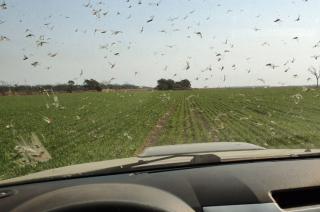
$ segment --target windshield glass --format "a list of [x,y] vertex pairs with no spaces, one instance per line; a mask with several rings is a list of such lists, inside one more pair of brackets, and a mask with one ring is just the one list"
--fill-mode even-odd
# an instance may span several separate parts
[[12,0],[0,0],[0,180],[54,168],[81,163],[131,157],[140,153],[148,146],[208,142],[246,142],[269,148],[319,148],[320,104],[320,92],[317,88],[320,75],[320,42],[319,17],[320,1],[312,0],[241,0],[82,0],[57,0],[53,1],[33,0],[24,1]]

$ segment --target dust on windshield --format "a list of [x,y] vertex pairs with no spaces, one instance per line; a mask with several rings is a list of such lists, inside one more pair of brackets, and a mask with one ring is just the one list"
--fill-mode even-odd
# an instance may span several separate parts
[[0,0],[0,7],[0,180],[47,169],[88,162],[107,160],[134,156],[142,152],[145,147],[163,145],[203,142],[246,142],[269,148],[319,148],[320,104],[320,93],[317,85],[320,75],[320,43],[319,16],[320,2],[315,0],[256,1],[252,0],[114,0],[86,1]]

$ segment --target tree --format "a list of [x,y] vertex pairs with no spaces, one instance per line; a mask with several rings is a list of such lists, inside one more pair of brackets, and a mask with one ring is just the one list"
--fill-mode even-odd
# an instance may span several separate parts
[[176,83],[177,84],[176,88],[189,89],[191,88],[191,84],[189,80],[185,79],[183,80],[182,80]]
[[68,84],[67,91],[68,92],[72,93],[75,83],[74,81],[70,80],[69,80],[67,84]]
[[316,81],[316,86],[318,89],[319,84],[320,74],[320,67],[318,70],[314,67],[312,66],[308,69],[311,74],[315,77]]
[[175,82],[171,79],[161,79],[157,81],[158,83],[157,87],[156,88],[160,90],[170,90],[174,89],[175,85]]
[[70,85],[74,86],[75,84],[75,82],[71,80],[69,80],[68,83],[68,85]]
[[157,81],[158,84],[156,88],[160,90],[168,90],[169,88],[168,84],[166,79],[161,79]]
[[175,85],[175,84],[174,80],[170,79],[167,80],[168,89],[170,90],[174,89]]
[[85,81],[84,79],[84,87],[88,90],[93,90],[102,91],[102,87],[99,82],[93,79],[88,80],[87,78]]
[[161,90],[174,90],[189,89],[191,88],[191,84],[189,80],[186,79],[176,82],[174,80],[170,79],[161,79],[157,81],[158,85],[157,85],[156,89]]

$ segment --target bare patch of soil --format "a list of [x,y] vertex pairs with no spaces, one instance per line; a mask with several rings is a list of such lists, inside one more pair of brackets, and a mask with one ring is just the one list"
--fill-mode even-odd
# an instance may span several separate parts
[[171,108],[159,119],[157,123],[149,133],[144,142],[142,146],[136,150],[135,155],[137,155],[143,151],[146,147],[148,147],[156,145],[164,127],[174,111],[174,108]]

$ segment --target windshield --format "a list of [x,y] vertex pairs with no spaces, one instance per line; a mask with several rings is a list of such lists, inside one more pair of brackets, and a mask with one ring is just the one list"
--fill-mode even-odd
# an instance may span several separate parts
[[86,1],[0,0],[0,179],[6,179],[48,169],[89,162],[131,157],[141,153],[146,147],[162,145],[208,142],[245,142],[268,148],[297,148],[306,149],[319,147],[320,105],[320,91],[317,86],[320,75],[320,41],[319,18],[320,0],[266,0],[262,1],[244,0],[93,0]]

